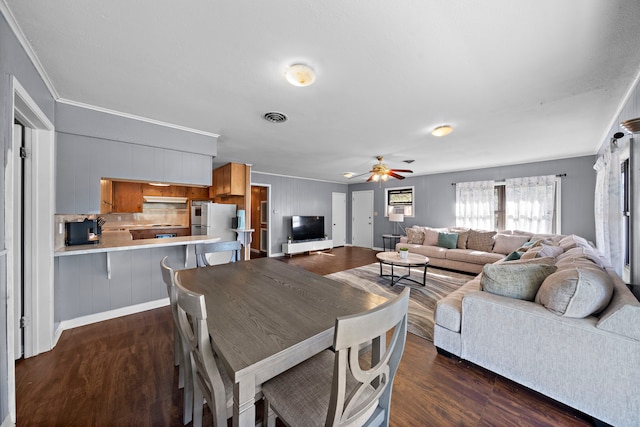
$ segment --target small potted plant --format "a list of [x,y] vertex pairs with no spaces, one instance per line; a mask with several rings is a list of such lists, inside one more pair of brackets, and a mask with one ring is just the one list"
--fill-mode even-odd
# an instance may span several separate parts
[[408,250],[410,250],[406,247],[400,247],[399,250],[399,254],[401,259],[407,259],[408,255]]

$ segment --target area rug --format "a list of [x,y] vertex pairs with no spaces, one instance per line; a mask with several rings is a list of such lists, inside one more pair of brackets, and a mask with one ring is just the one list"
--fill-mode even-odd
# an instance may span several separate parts
[[[428,267],[425,287],[405,281],[390,287],[390,278],[380,276],[379,262],[364,266],[330,274],[325,277],[389,298],[399,295],[407,283],[411,285],[408,322],[408,331],[433,342],[433,331],[434,327],[433,316],[437,301],[454,291],[472,278],[474,276],[439,269],[432,267]],[[422,282],[423,269],[418,268],[411,268],[411,278]],[[406,274],[406,269],[398,266],[394,268],[394,274]],[[383,274],[390,274],[390,266],[383,265]]]

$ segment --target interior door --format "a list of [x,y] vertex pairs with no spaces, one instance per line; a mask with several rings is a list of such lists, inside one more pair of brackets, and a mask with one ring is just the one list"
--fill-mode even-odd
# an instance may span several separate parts
[[344,246],[346,242],[346,193],[334,193],[332,195],[332,239],[334,247]]
[[23,174],[22,159],[20,154],[24,139],[23,135],[24,129],[22,125],[15,124],[13,135],[13,148],[10,152],[7,167],[11,169],[12,183],[12,197],[11,206],[7,208],[14,210],[12,214],[8,213],[8,217],[13,219],[12,233],[7,244],[8,252],[8,262],[11,266],[7,271],[9,286],[12,286],[14,297],[14,359],[20,359],[23,355],[23,336],[21,322],[23,315],[23,295],[24,291],[23,270],[23,186],[24,179]]
[[373,248],[373,191],[357,191],[352,193],[352,242],[353,246],[369,248]]

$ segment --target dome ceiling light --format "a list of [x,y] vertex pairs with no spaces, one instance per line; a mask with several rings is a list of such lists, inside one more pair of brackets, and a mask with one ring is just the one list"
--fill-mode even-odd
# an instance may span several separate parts
[[435,136],[440,137],[445,136],[449,134],[453,131],[453,127],[449,125],[442,125],[437,127],[432,131],[432,135]]
[[314,70],[308,66],[304,64],[294,64],[287,68],[285,72],[285,77],[292,85],[300,87],[305,87],[310,85],[314,83],[316,76]]

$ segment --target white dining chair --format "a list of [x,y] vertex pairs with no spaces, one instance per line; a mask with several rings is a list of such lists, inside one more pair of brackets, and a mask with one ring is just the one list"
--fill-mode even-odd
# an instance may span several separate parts
[[174,280],[175,274],[174,270],[168,265],[167,261],[168,257],[166,255],[160,262],[162,277],[166,285],[169,298],[173,321],[174,349],[174,365],[179,367],[179,376],[178,387],[184,389],[183,394],[183,422],[185,425],[192,421],[193,396],[193,391],[189,352],[183,353],[182,339],[179,330],[177,303],[177,292]]
[[[262,391],[265,398],[265,414],[269,427],[273,427],[277,416],[288,426],[366,426],[388,425],[393,380],[404,349],[406,337],[409,288],[405,288],[399,296],[363,313],[336,318],[334,342],[334,352],[326,350],[263,384]],[[371,349],[370,363],[360,364],[360,349],[369,344]],[[386,344],[387,333],[393,330],[390,342]]]
[[[198,427],[202,426],[203,398],[208,404],[213,416],[213,425],[219,427],[227,425],[227,419],[233,415],[233,386],[220,359],[214,355],[210,340],[207,324],[207,315],[204,295],[190,291],[182,286],[177,272],[174,280],[176,285],[177,295],[178,318],[183,345],[190,350],[193,385],[193,426]],[[262,395],[257,393],[256,398],[261,399]]]
[[230,259],[222,262],[224,263],[240,261],[240,252],[242,247],[240,242],[236,240],[237,241],[230,241],[207,243],[196,244],[195,249],[197,267],[205,267],[211,265],[207,259],[207,254],[210,254],[224,252],[230,252]]

